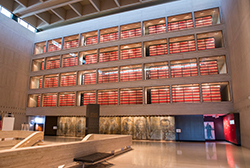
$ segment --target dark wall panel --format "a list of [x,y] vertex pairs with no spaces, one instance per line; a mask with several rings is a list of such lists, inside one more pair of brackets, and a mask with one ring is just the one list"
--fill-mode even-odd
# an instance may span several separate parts
[[56,134],[57,130],[52,128],[54,127],[52,126],[57,126],[57,117],[55,116],[46,116],[45,123],[45,133],[43,134],[47,135],[56,136]]
[[176,128],[177,129],[181,129],[181,133],[176,133],[176,140],[185,141],[205,141],[204,132],[203,120],[203,116],[201,115],[187,115],[183,116],[175,116]]

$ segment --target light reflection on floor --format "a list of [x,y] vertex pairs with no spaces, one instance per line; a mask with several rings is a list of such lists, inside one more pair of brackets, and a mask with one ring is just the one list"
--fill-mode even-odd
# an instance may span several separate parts
[[92,166],[88,166],[88,168],[169,168],[167,167],[174,168],[250,168],[250,150],[243,147],[239,147],[226,142],[181,142],[149,141],[133,141],[132,148],[134,149],[121,155],[115,157],[105,162]]

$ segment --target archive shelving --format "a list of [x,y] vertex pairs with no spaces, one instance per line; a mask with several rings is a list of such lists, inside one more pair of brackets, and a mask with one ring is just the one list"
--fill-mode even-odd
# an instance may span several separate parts
[[208,75],[219,74],[218,67],[218,65],[217,60],[207,60],[209,61],[204,61],[200,62],[200,75]]
[[171,62],[171,66],[170,64],[171,72],[171,78],[181,77],[198,76],[198,72],[196,59],[191,59],[189,60],[172,61]]
[[163,24],[152,25],[148,27],[148,34],[155,34],[162,33],[166,32],[166,24],[165,23]]
[[71,54],[63,55],[62,60],[62,67],[66,67],[75,66],[77,65],[78,59],[77,54],[73,53]]
[[62,42],[62,38],[58,38],[60,39],[56,39],[50,40],[48,42],[48,52],[56,51],[61,50],[62,46],[61,47]]
[[75,94],[73,93],[62,93],[64,94],[59,94],[59,106],[74,106],[75,104]]
[[198,27],[208,26],[212,25],[212,16],[210,15],[208,16],[204,16],[196,18],[195,19],[195,26]]
[[204,85],[203,83],[202,88],[202,94],[203,102],[220,102],[221,100],[221,94],[220,90],[221,88],[219,84],[215,85]]
[[51,57],[46,59],[46,70],[51,69],[55,69],[60,67],[60,56],[55,56],[57,57]]
[[98,83],[107,83],[118,82],[118,68],[116,67],[112,68],[108,68],[100,69],[98,71]]
[[159,63],[155,63],[145,64],[146,80],[151,79],[158,79],[169,78],[169,71],[168,62],[161,62]]
[[95,96],[96,96],[95,92],[83,92],[85,93],[81,93],[80,96],[80,106],[84,106],[88,104],[95,104]]
[[166,103],[170,103],[170,92],[169,87],[154,87],[150,88],[147,88],[147,104],[155,104]]
[[43,101],[42,106],[45,107],[55,107],[57,104],[57,94],[43,94]]
[[100,43],[111,41],[113,41],[118,40],[119,36],[118,37],[118,32],[110,32],[112,33],[101,34],[100,37]]
[[44,88],[58,87],[58,75],[47,75],[49,76],[45,76],[44,81],[45,79],[44,84]]
[[87,37],[86,40],[86,45],[95,44],[99,43],[98,42],[98,36],[97,35],[95,36]]
[[167,45],[167,44],[158,44],[154,45],[150,45],[149,48],[149,56],[165,55],[168,54]]
[[46,52],[46,41],[43,42],[37,43],[36,42],[34,49],[34,54],[41,54]]
[[186,86],[184,85],[177,86],[173,85],[172,88],[172,99],[173,103],[179,103],[183,102],[188,103],[196,103],[200,102],[200,93],[198,84],[196,85],[188,86],[187,84]]
[[123,39],[135,37],[141,36],[141,28],[136,28],[132,29],[126,30],[121,31],[121,39]]
[[195,40],[186,40],[184,41],[170,42],[169,46],[170,48],[170,54],[178,53],[187,52],[193,51],[197,50],[195,48]]
[[103,52],[99,53],[99,62],[105,62],[114,61],[118,60],[118,52],[116,49],[115,51],[111,51]]
[[38,94],[37,99],[36,107],[40,107],[41,96],[39,95]]
[[194,12],[195,20],[195,26],[198,27],[208,26],[216,24],[220,24],[220,19],[219,8],[212,8],[214,9],[210,9],[201,11]]
[[98,93],[98,104],[103,105],[117,105],[118,101],[118,91],[116,90],[99,90]]
[[76,74],[68,74],[66,75],[61,75],[61,79],[60,86],[72,86],[76,85]]
[[65,49],[77,47],[79,46],[79,35],[74,35],[72,36],[64,37],[64,44],[63,49]]
[[137,47],[139,48],[135,48],[125,49],[121,50],[121,54],[120,59],[122,60],[127,59],[138,58],[142,57],[142,51],[141,47]]
[[142,92],[142,88],[137,88],[139,89],[121,89],[120,92],[120,102],[121,106],[123,104],[142,104],[143,95]]
[[211,37],[207,37],[209,38],[197,39],[198,50],[199,50],[214,49],[215,47],[215,38]]
[[187,20],[183,20],[172,22],[168,22],[168,31],[172,31],[181,30],[189,28],[192,28],[193,26],[193,20],[191,19],[185,19]]
[[81,85],[85,85],[96,84],[96,72],[95,70],[92,70],[88,71],[83,71],[81,75]]
[[142,80],[142,66],[140,65],[133,65],[129,66],[122,66],[120,70],[120,81],[122,82],[129,81],[133,81]]

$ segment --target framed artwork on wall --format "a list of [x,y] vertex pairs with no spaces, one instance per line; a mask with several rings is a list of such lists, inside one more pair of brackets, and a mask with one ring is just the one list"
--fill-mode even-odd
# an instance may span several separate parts
[[215,122],[204,122],[204,127],[205,139],[208,140],[215,140],[214,124],[214,123]]

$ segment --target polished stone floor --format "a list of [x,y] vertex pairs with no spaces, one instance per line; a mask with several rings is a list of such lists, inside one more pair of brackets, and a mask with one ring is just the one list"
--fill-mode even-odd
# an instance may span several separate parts
[[[146,141],[133,141],[132,150],[120,155],[114,157],[106,162],[101,163],[94,166],[88,166],[88,168],[250,168],[250,150],[243,147],[239,147],[226,142],[186,142]],[[80,139],[68,138],[58,138],[61,139],[54,142],[63,142],[76,141]],[[49,137],[50,142],[53,142],[53,138]],[[45,136],[45,141],[49,140]]]

